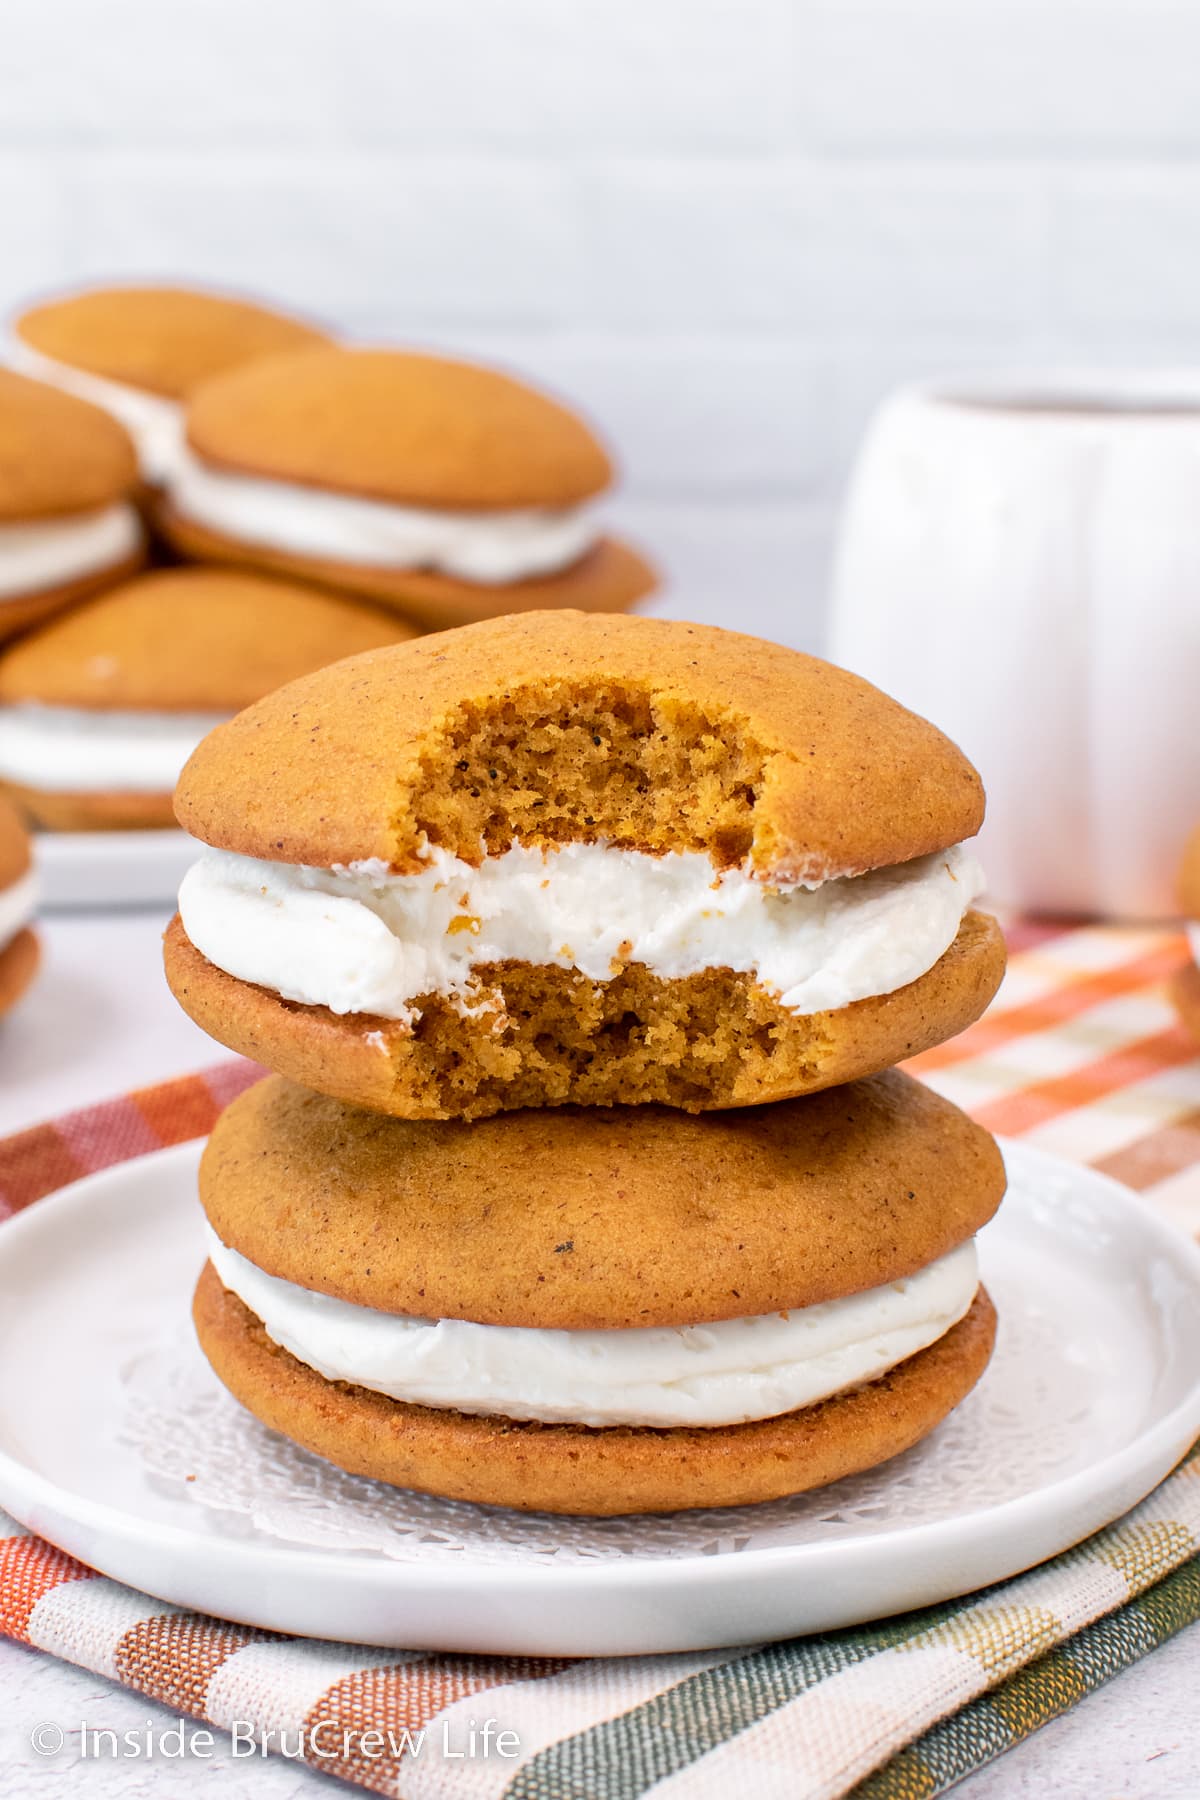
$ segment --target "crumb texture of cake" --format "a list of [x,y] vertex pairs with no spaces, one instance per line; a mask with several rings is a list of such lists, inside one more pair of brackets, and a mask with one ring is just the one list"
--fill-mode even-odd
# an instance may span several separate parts
[[[481,845],[495,855],[514,843],[559,845],[586,837],[658,853],[670,848],[705,851],[718,869],[741,864],[754,846],[754,804],[765,783],[768,753],[745,718],[705,710],[679,697],[602,681],[528,684],[514,693],[461,705],[441,726],[438,746],[425,754],[414,796],[416,828],[434,845]],[[397,845],[406,822],[396,817]]]
[[1001,931],[991,915],[969,911],[950,949],[921,978],[890,994],[872,996],[831,1012],[791,1015],[751,977],[716,969],[675,981],[655,977],[641,965],[629,965],[605,982],[553,965],[514,963],[478,969],[480,986],[498,996],[495,1006],[469,1014],[454,1000],[434,993],[416,998],[417,1025],[292,1003],[216,968],[192,946],[177,916],[165,936],[166,969],[173,993],[192,1018],[219,1041],[301,1083],[358,1104],[412,1119],[478,1118],[504,1110],[535,1106],[660,1103],[690,1111],[761,1104],[816,1091],[884,1069],[949,1037],[980,1016],[1004,975],[1005,953]]
[[185,769],[176,800],[181,823],[207,844],[245,854],[326,868],[374,859],[401,873],[418,869],[430,844],[473,862],[519,843],[549,845],[585,840],[649,852],[702,850],[718,870],[742,864],[767,882],[815,882],[908,861],[975,835],[983,814],[982,784],[968,761],[942,734],[853,675],[783,647],[713,628],[599,614],[556,612],[504,617],[356,658],[279,690],[210,737]]

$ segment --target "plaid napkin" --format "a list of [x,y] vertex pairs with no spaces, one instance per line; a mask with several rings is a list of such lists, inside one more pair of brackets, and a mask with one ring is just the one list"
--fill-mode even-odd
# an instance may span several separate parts
[[[1030,1573],[971,1597],[889,1621],[781,1644],[713,1653],[584,1662],[411,1653],[292,1639],[183,1612],[103,1578],[0,1515],[0,1631],[144,1693],[172,1710],[284,1749],[330,1775],[405,1800],[629,1800],[719,1800],[751,1790],[758,1800],[912,1800],[941,1793],[1200,1616],[1200,1446],[1148,1499],[1112,1527]],[[1161,986],[1188,953],[1177,933],[1099,927],[1071,930],[1029,925],[1013,929],[1010,974],[990,1015],[960,1039],[918,1058],[913,1069],[989,1126],[1113,1173],[1193,1232],[1200,1231],[1200,1056],[1170,1014]],[[0,1144],[0,1218],[80,1175],[206,1131],[224,1103],[259,1074],[247,1063],[233,1063],[25,1131]],[[512,1735],[480,1756],[479,1725],[487,1718]],[[475,1721],[475,1756],[445,1757],[466,1747]]]

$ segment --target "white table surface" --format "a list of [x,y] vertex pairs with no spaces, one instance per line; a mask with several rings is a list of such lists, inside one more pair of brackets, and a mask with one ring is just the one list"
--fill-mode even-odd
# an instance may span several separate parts
[[[0,1028],[0,1134],[217,1060],[223,1053],[177,1009],[162,980],[159,942],[165,910],[57,915],[41,923],[45,962],[37,985]],[[125,1730],[170,1724],[173,1714],[101,1678],[0,1639],[0,1791],[7,1800],[182,1800],[202,1792],[229,1800],[305,1800],[351,1791],[330,1778],[279,1760],[233,1762],[219,1736],[213,1758],[155,1762],[78,1760],[78,1725]],[[1198,1800],[1200,1780],[1200,1626],[1194,1626],[955,1790],[970,1800],[1140,1800]],[[30,1732],[42,1721],[61,1726],[67,1741],[58,1755],[39,1759],[30,1747]]]
[[172,909],[166,908],[92,914],[67,912],[50,915],[38,924],[44,957],[37,981],[22,1001],[0,1024],[0,1135],[108,1097],[213,1063],[228,1054],[194,1026],[173,1000],[164,982],[161,959],[161,934]]

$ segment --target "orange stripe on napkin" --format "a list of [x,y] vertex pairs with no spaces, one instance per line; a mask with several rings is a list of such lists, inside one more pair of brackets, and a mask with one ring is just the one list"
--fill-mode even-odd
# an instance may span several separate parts
[[240,1092],[264,1076],[265,1070],[246,1059],[236,1059],[194,1075],[186,1076],[66,1114],[57,1120],[36,1125],[0,1140],[0,1219],[79,1178],[140,1155],[207,1134],[222,1108]]
[[31,1203],[79,1178],[86,1170],[55,1124],[49,1123],[29,1128],[10,1137],[0,1147],[0,1217],[20,1210]]
[[972,1110],[974,1119],[991,1131],[1014,1136],[1027,1132],[1067,1112],[1084,1107],[1167,1068],[1195,1060],[1196,1045],[1178,1025],[1146,1037],[1063,1075],[1038,1082]]
[[1200,1162],[1200,1107],[1097,1160],[1091,1166],[1138,1191],[1144,1191]]
[[131,1093],[130,1099],[164,1147],[209,1134],[221,1109],[204,1075],[191,1075]]
[[170,1612],[142,1620],[125,1632],[116,1649],[116,1679],[175,1711],[203,1717],[209,1682],[224,1662],[250,1643],[278,1640],[278,1635],[255,1628],[229,1624],[202,1616]]
[[0,1634],[27,1644],[29,1619],[37,1603],[48,1593],[66,1582],[98,1579],[96,1572],[38,1537],[19,1535],[0,1540]]
[[1033,1000],[1005,1010],[994,1008],[960,1036],[908,1060],[904,1066],[909,1071],[920,1075],[975,1059],[1021,1037],[1065,1023],[1097,1005],[1153,985],[1178,971],[1182,953],[1177,939],[1128,962],[1065,982]]
[[1014,955],[1036,948],[1043,944],[1065,936],[1081,928],[1081,921],[1057,921],[1029,919],[1004,924],[1004,935],[1009,952]]
[[[430,1662],[356,1671],[333,1685],[303,1721],[309,1739],[317,1732],[314,1749],[305,1756],[310,1766],[366,1787],[381,1787],[381,1768],[395,1770],[396,1764],[382,1765],[377,1757],[368,1758],[357,1748],[365,1732],[376,1730],[397,1735],[404,1730],[418,1731],[437,1715],[460,1700],[495,1687],[551,1677],[569,1666],[572,1659],[511,1657],[486,1658],[445,1654]],[[331,1746],[331,1754],[321,1754],[322,1742]]]

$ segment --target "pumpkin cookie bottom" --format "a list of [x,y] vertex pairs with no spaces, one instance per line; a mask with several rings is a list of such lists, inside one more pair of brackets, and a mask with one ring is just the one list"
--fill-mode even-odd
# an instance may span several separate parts
[[193,1315],[201,1347],[223,1384],[262,1422],[350,1473],[445,1497],[527,1511],[599,1516],[750,1504],[818,1488],[888,1460],[926,1437],[970,1392],[988,1364],[995,1338],[995,1308],[981,1287],[968,1314],[942,1338],[875,1381],[807,1408],[766,1420],[725,1427],[664,1429],[551,1425],[456,1413],[399,1402],[362,1388],[329,1382],[270,1340],[261,1324],[206,1263],[196,1290]]
[[1190,961],[1173,979],[1171,985],[1171,997],[1183,1023],[1200,1040],[1200,966]]
[[32,825],[54,831],[76,831],[178,829],[173,811],[171,794],[54,792],[8,783],[3,790]]
[[19,1000],[34,978],[40,961],[40,943],[34,931],[24,927],[0,952],[0,1015],[4,1014]]
[[657,573],[635,548],[614,537],[603,537],[575,563],[556,573],[500,584],[473,582],[425,569],[389,569],[297,554],[239,541],[191,520],[168,505],[157,514],[158,531],[183,557],[235,565],[288,576],[345,594],[356,594],[393,608],[432,632],[522,611],[573,608],[581,611],[623,613],[657,587]]
[[220,971],[193,946],[176,916],[165,935],[167,981],[183,1009],[216,1040],[307,1087],[367,1108],[411,1119],[475,1118],[518,1108],[656,1103],[689,1111],[760,1105],[831,1087],[879,1071],[957,1034],[981,1014],[999,985],[1006,964],[1002,934],[992,916],[970,911],[950,948],[928,972],[903,988],[824,1013],[792,1015],[750,976],[719,968],[680,980],[665,980],[634,964],[604,983],[557,966],[509,962],[481,967],[480,981],[503,997],[503,1011],[466,1018],[448,999],[434,995],[416,1000],[416,1028],[366,1015],[336,1015],[327,1009],[296,1004]]
[[53,587],[0,600],[0,643],[5,641],[71,605],[135,575],[146,561],[145,551],[140,551],[120,562]]

